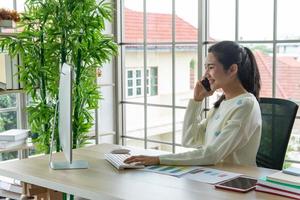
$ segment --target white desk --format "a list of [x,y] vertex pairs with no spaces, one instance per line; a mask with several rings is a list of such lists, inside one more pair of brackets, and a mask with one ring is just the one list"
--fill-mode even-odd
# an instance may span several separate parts
[[[99,145],[73,150],[74,159],[83,159],[89,162],[89,169],[77,170],[53,170],[48,167],[48,156],[42,156],[5,163],[0,163],[0,175],[4,175],[10,177],[18,179],[24,182],[33,184],[82,197],[97,200],[101,199],[108,200],[112,199],[147,200],[159,199],[166,200],[192,200],[207,199],[211,200],[246,199],[271,199],[273,200],[286,198],[253,191],[245,194],[217,189],[212,185],[202,183],[159,174],[134,170],[127,170],[119,171],[114,168],[105,160],[103,154],[108,152],[116,145],[106,144]],[[213,167],[219,169],[237,172],[256,177],[272,173],[275,171],[261,168],[231,165],[220,165]],[[54,159],[58,160],[62,158],[62,153],[54,154]]]

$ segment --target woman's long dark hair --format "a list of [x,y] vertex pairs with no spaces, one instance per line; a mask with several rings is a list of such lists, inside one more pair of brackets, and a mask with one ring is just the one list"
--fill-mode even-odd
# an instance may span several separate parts
[[[209,53],[212,53],[223,66],[225,71],[229,69],[232,64],[238,64],[238,78],[243,86],[247,91],[251,93],[259,100],[259,94],[261,86],[260,75],[255,58],[253,54],[249,48],[241,46],[235,42],[231,41],[223,41],[215,44],[211,46],[208,50]],[[221,102],[225,99],[224,93],[215,103],[213,107],[218,108]]]

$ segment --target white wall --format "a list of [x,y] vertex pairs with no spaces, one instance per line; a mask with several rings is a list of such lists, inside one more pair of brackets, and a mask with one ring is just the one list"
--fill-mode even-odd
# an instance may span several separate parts
[[[147,102],[168,105],[172,105],[172,56],[171,51],[147,51],[147,65],[150,67],[154,66],[158,67],[158,95],[154,96],[148,96]],[[192,98],[192,91],[190,88],[190,63],[191,59],[196,60],[197,57],[196,52],[192,51],[178,52],[176,54],[175,69],[176,67],[175,81],[176,101],[176,105],[186,106],[189,98]],[[172,108],[150,107],[147,108],[148,119],[147,123],[149,136],[171,132],[172,130]],[[126,115],[126,131],[128,135],[142,137],[144,133],[144,106],[126,105],[127,110]],[[143,58],[143,51],[138,51],[132,52],[132,50],[125,53],[125,63],[126,69],[139,68],[143,68],[144,63]],[[130,97],[127,101],[134,101],[143,102],[145,97],[134,98]],[[182,112],[176,117],[176,121],[181,122],[183,121],[183,116]]]

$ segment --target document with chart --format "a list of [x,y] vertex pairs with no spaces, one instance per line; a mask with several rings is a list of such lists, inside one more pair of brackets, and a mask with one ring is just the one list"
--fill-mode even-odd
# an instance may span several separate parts
[[193,171],[188,173],[181,177],[188,179],[205,183],[214,184],[227,180],[243,175],[241,174],[235,173],[219,170],[208,168],[202,168],[201,170]]
[[191,173],[191,172],[195,173],[200,170],[202,169],[202,167],[192,166],[177,166],[159,165],[151,165],[153,166],[148,166],[140,170],[152,172],[169,175],[179,177],[183,176],[184,174]]

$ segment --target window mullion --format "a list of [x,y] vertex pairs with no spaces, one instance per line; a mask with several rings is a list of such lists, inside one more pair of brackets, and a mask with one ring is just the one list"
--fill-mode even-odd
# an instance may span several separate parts
[[[143,17],[143,27],[144,31],[143,33],[144,39],[143,37],[144,49],[144,68],[143,66],[144,77],[147,77],[145,76],[147,65],[147,9],[146,0],[144,0],[143,3],[143,12],[144,10]],[[147,132],[147,127],[148,129],[147,120],[147,96],[144,92],[144,139],[145,139],[144,144],[144,148],[147,149],[147,137],[148,139]],[[144,79],[144,91],[145,91],[146,84],[146,79]]]
[[235,13],[235,41],[238,41],[239,39],[239,30],[238,32],[239,28],[239,0],[236,0]]
[[277,36],[277,0],[274,0],[274,8],[273,13],[274,11],[273,20],[273,57],[272,64],[273,62],[272,72],[273,76],[272,77],[272,97],[276,97],[276,60],[277,54],[276,54]]
[[176,28],[175,17],[176,17],[175,8],[175,0],[172,0],[172,152],[175,153],[175,137],[176,127],[175,129],[176,124],[176,120],[175,99],[175,91],[176,93],[175,86],[175,72],[176,74],[175,67],[175,59],[176,61],[175,54],[175,41],[176,31],[175,33]]

